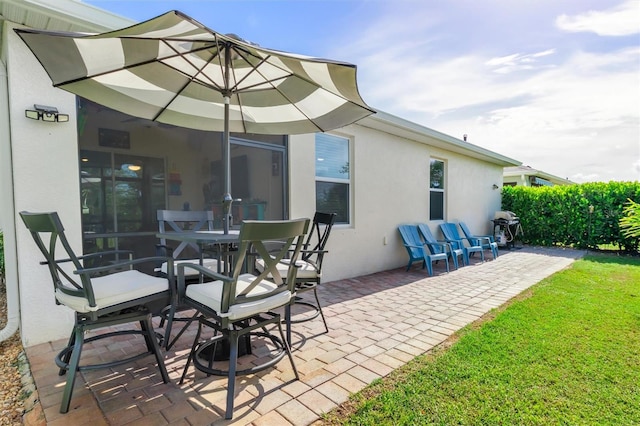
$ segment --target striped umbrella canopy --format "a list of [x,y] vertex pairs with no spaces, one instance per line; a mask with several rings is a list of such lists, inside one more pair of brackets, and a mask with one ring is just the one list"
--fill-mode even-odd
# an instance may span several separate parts
[[41,63],[55,86],[126,114],[172,125],[203,130],[224,132],[223,159],[225,182],[225,232],[228,232],[228,216],[231,207],[230,176],[229,132],[268,134],[298,134],[329,130],[346,126],[375,112],[362,99],[357,88],[355,65],[267,49],[229,34],[219,34],[179,11],[171,11],[152,19],[123,29],[97,34],[57,32],[28,29],[15,30]]

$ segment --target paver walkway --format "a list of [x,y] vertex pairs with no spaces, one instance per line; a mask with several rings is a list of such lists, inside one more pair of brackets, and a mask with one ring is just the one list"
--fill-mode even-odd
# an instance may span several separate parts
[[[290,365],[285,358],[273,369],[237,379],[234,420],[223,421],[226,386],[226,379],[195,374],[191,368],[184,385],[177,385],[191,344],[195,325],[165,356],[172,383],[163,384],[150,356],[133,365],[86,372],[78,376],[69,414],[58,413],[64,381],[52,359],[66,342],[62,340],[26,348],[47,425],[161,425],[170,424],[193,425],[219,424],[284,425],[308,425],[346,400],[350,395],[447,339],[452,334],[546,277],[568,266],[585,253],[579,251],[526,247],[520,250],[503,251],[497,259],[474,263],[447,274],[442,263],[436,267],[432,278],[416,266],[407,273],[404,268],[323,284],[320,294],[331,332],[325,334],[320,319],[294,325],[293,343],[295,360],[301,379],[294,382]],[[100,342],[84,350],[82,359],[112,359],[138,349],[141,339],[126,337],[106,347]],[[255,354],[241,357],[240,362],[247,363],[255,360]]]

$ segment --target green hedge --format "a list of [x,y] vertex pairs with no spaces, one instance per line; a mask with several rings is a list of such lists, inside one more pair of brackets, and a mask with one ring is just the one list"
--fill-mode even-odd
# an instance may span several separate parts
[[603,245],[614,245],[624,251],[637,251],[640,239],[636,237],[625,237],[621,231],[619,221],[624,215],[624,209],[629,200],[640,203],[640,182],[611,182],[607,183],[589,183],[565,186],[543,187],[502,187],[502,209],[515,212],[520,219],[524,233],[523,242],[527,244],[548,246],[555,245],[571,246],[579,248],[596,248]]

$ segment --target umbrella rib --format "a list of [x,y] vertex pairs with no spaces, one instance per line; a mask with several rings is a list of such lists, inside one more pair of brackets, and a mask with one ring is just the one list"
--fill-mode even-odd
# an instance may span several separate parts
[[[273,55],[268,55],[267,57],[263,58],[259,64],[253,67],[252,72],[258,73],[265,81],[259,84],[254,85],[253,87],[268,83],[272,88],[274,90],[281,94],[287,101],[291,105],[297,110],[320,131],[324,130],[309,116],[297,106],[293,100],[277,87],[274,83],[281,80],[294,76],[294,74],[287,70],[272,63],[269,64],[284,71],[288,74],[277,79],[269,79],[264,76],[258,68],[260,64],[264,63]],[[319,89],[326,90],[316,83],[298,75],[295,75],[296,78],[302,79],[315,86]],[[238,96],[238,104],[241,110],[242,108],[240,100]],[[243,55],[239,55],[248,62],[249,62]],[[344,99],[344,96],[339,96]],[[250,73],[248,73],[245,80]],[[241,91],[235,92],[240,93]]]
[[[187,86],[193,82],[198,75],[204,75],[218,90],[222,91],[223,89],[217,84],[212,80],[205,75],[207,74],[202,74],[202,69],[211,63],[216,57],[220,58],[219,50],[208,59],[203,67],[199,68],[182,54],[178,52],[170,45],[163,40],[162,40],[167,46],[186,62],[192,66],[197,72],[193,75],[188,75],[189,77],[184,85],[180,89],[176,91],[174,95],[159,111],[153,118],[152,121],[156,121],[160,115],[162,115],[167,108],[184,90]],[[184,75],[181,71],[177,69],[166,64],[163,65],[168,66],[181,73]],[[190,53],[196,51],[194,50],[187,52]],[[201,49],[204,50],[209,50],[207,49]]]

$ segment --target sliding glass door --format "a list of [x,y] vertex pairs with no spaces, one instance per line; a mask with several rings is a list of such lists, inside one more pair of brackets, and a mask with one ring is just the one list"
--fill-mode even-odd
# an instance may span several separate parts
[[[207,132],[165,125],[128,116],[78,97],[78,123],[82,222],[86,251],[101,248],[123,248],[135,250],[136,255],[154,255],[157,226],[156,216],[159,209],[180,210],[213,210],[216,227],[222,228],[222,211],[221,204],[224,186],[221,156],[222,136],[220,132]],[[247,134],[231,134],[231,188],[234,201],[232,211],[234,227],[239,227],[243,219],[277,220],[287,218],[287,167],[286,136],[271,136]]]
[[[82,150],[80,152],[82,222],[85,245],[85,251],[95,249],[125,248],[140,251],[135,241],[139,237],[149,237],[157,228],[155,217],[156,210],[165,208],[165,165],[163,159],[148,157],[117,154],[113,152]],[[145,254],[152,254],[148,250],[144,250]]]

